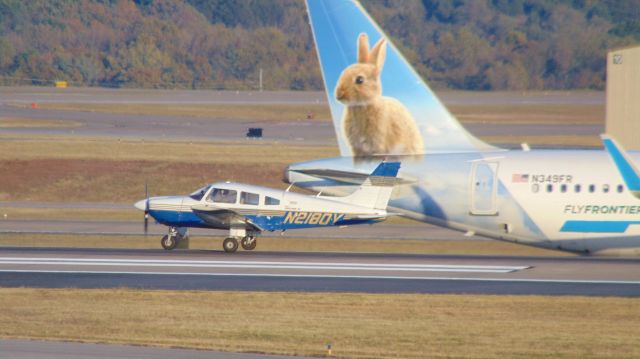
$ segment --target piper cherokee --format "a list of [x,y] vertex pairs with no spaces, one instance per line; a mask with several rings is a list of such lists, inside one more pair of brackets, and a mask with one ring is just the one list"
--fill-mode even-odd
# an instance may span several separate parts
[[319,193],[314,196],[290,192],[290,186],[286,191],[247,184],[228,182],[221,182],[208,185],[187,196],[148,197],[135,203],[135,207],[145,212],[145,234],[148,227],[147,223],[149,215],[158,222],[169,227],[168,232],[161,240],[162,247],[167,250],[174,249],[180,241],[186,238],[189,228],[229,229],[229,235],[223,242],[224,252],[232,253],[236,251],[240,244],[244,250],[254,250],[257,243],[256,237],[263,231],[281,231],[316,227],[343,226],[361,224],[372,224],[383,220],[390,215],[386,209],[394,185],[401,180],[396,177],[400,167],[400,162],[381,162],[350,195],[339,197],[327,197]]

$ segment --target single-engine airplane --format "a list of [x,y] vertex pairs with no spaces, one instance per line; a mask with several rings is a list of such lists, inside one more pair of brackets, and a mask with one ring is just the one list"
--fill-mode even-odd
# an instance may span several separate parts
[[400,167],[399,162],[381,162],[353,193],[342,197],[326,197],[319,193],[313,196],[275,189],[239,183],[223,182],[208,185],[187,196],[149,197],[136,203],[135,207],[145,212],[145,232],[149,215],[158,222],[169,227],[168,234],[162,238],[161,244],[164,249],[174,249],[187,234],[187,228],[229,229],[229,237],[223,241],[223,249],[229,253],[237,251],[239,242],[244,250],[254,250],[257,243],[256,236],[263,231],[281,231],[314,227],[343,226],[359,224],[372,224],[383,220],[390,215],[386,209],[394,185],[399,181],[396,176]]

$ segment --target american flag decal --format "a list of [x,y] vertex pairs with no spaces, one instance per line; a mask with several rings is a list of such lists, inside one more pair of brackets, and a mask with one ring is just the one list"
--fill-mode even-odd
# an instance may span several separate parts
[[528,183],[529,179],[529,175],[527,174],[513,174],[512,177],[512,183]]

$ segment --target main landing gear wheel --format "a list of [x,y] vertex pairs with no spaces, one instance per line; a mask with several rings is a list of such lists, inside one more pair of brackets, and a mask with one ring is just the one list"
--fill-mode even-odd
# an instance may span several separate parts
[[177,243],[176,236],[172,236],[166,235],[162,237],[161,242],[162,247],[166,250],[170,250],[174,249],[177,245]]
[[230,237],[226,238],[223,242],[223,248],[225,252],[229,253],[233,253],[237,251],[239,245],[237,239]]
[[241,241],[242,248],[245,250],[252,250],[256,248],[257,242],[256,238],[255,237],[247,236],[248,237],[244,237]]

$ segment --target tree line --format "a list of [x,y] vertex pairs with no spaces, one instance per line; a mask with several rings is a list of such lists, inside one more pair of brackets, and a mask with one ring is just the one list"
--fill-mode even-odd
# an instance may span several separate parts
[[[317,90],[323,87],[303,0],[83,0],[0,0],[0,84],[49,83],[55,80],[67,80],[73,84],[93,86],[159,88],[257,89],[259,72],[263,70],[263,85],[265,89]],[[640,0],[362,0],[363,4],[423,76],[435,87],[478,90],[604,89],[607,49],[636,44],[640,39]]]

